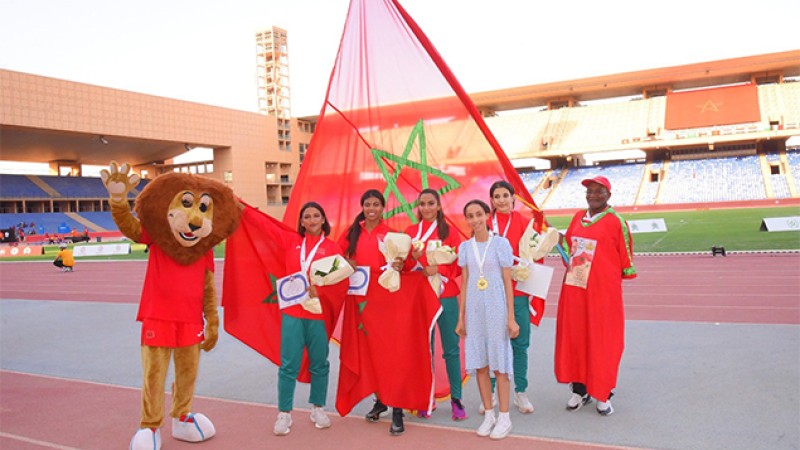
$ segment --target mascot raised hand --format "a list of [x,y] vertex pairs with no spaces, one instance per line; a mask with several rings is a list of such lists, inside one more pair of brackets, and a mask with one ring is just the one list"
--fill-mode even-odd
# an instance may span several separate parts
[[137,318],[142,323],[141,340],[141,357],[143,373],[142,406],[140,429],[133,436],[130,448],[136,450],[161,449],[160,429],[163,419],[166,374],[172,358],[175,374],[171,412],[173,438],[191,442],[202,442],[214,436],[216,430],[207,416],[191,411],[201,349],[209,352],[217,342],[219,321],[214,283],[213,247],[232,233],[238,225],[240,217],[239,203],[231,189],[219,182],[196,175],[173,173],[158,176],[144,188],[135,201],[136,218],[129,209],[128,194],[140,181],[139,176],[131,173],[128,164],[119,165],[113,161],[109,168],[101,171],[101,177],[110,195],[110,205],[113,218],[122,233],[132,240],[149,245],[149,258]]

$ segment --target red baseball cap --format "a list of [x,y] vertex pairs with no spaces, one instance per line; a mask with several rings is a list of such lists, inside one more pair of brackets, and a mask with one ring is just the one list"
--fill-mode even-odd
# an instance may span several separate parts
[[581,184],[588,187],[589,183],[596,183],[601,185],[607,188],[608,192],[611,193],[611,184],[607,178],[603,176],[597,176],[595,177],[582,180]]

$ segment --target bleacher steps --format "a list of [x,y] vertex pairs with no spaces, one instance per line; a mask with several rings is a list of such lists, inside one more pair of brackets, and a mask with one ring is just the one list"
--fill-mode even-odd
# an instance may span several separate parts
[[655,199],[653,204],[661,204],[661,198],[662,188],[665,184],[664,182],[668,176],[670,164],[670,160],[664,160],[662,163],[662,172],[659,181],[658,188],[656,194]]
[[27,178],[36,185],[48,194],[52,198],[60,198],[63,196],[59,192],[54,189],[39,177],[35,175],[26,175],[26,179]]
[[638,190],[634,199],[633,205],[640,205],[640,199],[648,183],[651,172],[651,162],[647,161],[644,166],[642,177],[640,181]]
[[529,194],[531,194],[531,198],[534,198],[539,191],[541,190],[544,185],[549,179],[553,171],[554,170],[551,169],[547,170],[542,178],[534,190]]
[[762,153],[758,155],[762,178],[762,183],[764,187],[765,193],[767,199],[774,199],[774,191],[772,183],[770,166],[766,158],[766,155]]
[[565,167],[561,172],[557,180],[552,184],[551,183],[551,188],[547,196],[543,200],[541,205],[539,205],[540,208],[544,208],[548,201],[553,195],[556,190],[560,185],[563,180],[566,176],[569,171],[569,167]]
[[88,228],[93,231],[98,232],[102,232],[111,231],[104,228],[85,218],[79,214],[74,212],[65,212],[64,214],[73,220],[80,223]]

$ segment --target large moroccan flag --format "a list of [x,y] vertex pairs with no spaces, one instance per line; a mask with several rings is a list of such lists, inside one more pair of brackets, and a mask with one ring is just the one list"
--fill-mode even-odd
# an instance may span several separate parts
[[[489,186],[500,178],[509,181],[520,195],[533,203],[523,183],[471,100],[421,29],[396,0],[352,0],[326,96],[312,140],[303,162],[284,217],[285,224],[295,224],[301,205],[308,201],[317,201],[326,209],[333,226],[333,235],[338,236],[360,211],[359,197],[368,189],[374,188],[384,193],[387,199],[386,218],[393,229],[400,230],[417,221],[414,211],[419,190],[432,187],[440,192],[445,214],[465,235],[469,235],[461,212],[465,203],[476,198],[489,202]],[[518,204],[518,208],[530,218],[530,210]]]

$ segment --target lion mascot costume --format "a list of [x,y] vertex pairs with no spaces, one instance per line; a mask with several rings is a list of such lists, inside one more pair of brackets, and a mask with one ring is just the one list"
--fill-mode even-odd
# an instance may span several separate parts
[[140,177],[132,173],[128,164],[119,165],[112,161],[108,170],[101,170],[101,178],[109,193],[112,216],[120,231],[131,240],[149,245],[149,258],[137,318],[142,323],[141,340],[141,356],[143,376],[141,424],[131,441],[130,450],[157,450],[161,448],[160,428],[163,423],[165,384],[170,358],[174,363],[175,377],[171,413],[173,438],[191,442],[202,442],[214,436],[216,430],[207,416],[191,411],[201,349],[209,352],[217,343],[219,321],[214,283],[213,247],[230,235],[237,227],[241,216],[238,201],[231,189],[219,182],[199,176],[181,173],[171,173],[158,176],[144,188],[135,201],[136,218],[129,209],[128,194],[140,182]]

